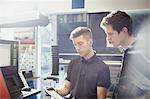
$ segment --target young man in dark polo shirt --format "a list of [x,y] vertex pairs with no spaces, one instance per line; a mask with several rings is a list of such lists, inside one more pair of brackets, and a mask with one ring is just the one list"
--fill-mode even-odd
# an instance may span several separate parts
[[102,60],[97,57],[92,47],[93,42],[92,37],[92,33],[90,29],[86,27],[79,27],[77,28],[71,32],[70,38],[72,41],[75,48],[77,52],[80,56],[69,63],[68,71],[67,72],[67,76],[64,82],[64,86],[58,89],[55,89],[55,90],[59,95],[64,96],[70,93],[72,97],[73,97],[76,99],[106,99],[107,91],[108,88],[110,84],[110,72],[109,68]]
[[148,91],[149,93],[150,83],[146,83],[149,82],[150,82],[149,65],[150,63],[143,57],[144,55],[140,52],[139,51],[139,47],[138,49],[137,44],[140,42],[138,41],[137,43],[136,36],[133,34],[132,29],[132,19],[126,12],[120,11],[110,12],[106,17],[104,17],[101,23],[101,27],[103,28],[105,32],[107,37],[106,39],[108,43],[108,44],[112,45],[112,47],[120,48],[124,49],[124,55],[122,65],[120,71],[120,75],[118,84],[116,89],[117,89],[113,98],[114,99],[150,99],[145,97]]

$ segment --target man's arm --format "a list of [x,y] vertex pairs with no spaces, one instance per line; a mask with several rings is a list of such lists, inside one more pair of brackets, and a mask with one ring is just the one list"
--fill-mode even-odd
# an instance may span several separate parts
[[68,95],[71,89],[71,83],[67,80],[65,80],[64,83],[64,85],[60,88],[55,89],[55,90],[59,95],[64,96]]
[[107,93],[107,89],[104,87],[97,87],[97,99],[106,99]]

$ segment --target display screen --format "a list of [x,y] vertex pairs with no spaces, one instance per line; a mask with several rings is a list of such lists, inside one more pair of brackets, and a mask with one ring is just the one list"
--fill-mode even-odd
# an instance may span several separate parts
[[10,65],[11,61],[10,63],[11,59],[10,61],[11,57],[10,59],[11,55],[11,45],[9,44],[0,44],[0,59],[1,57],[0,63],[0,67],[5,66],[10,66]]

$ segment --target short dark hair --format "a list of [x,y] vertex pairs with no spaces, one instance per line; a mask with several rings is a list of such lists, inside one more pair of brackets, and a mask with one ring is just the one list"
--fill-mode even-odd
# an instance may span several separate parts
[[112,12],[105,17],[103,19],[101,22],[101,24],[100,24],[103,29],[105,29],[106,24],[107,25],[111,25],[113,29],[117,31],[119,34],[120,32],[123,28],[124,27],[126,27],[128,30],[129,35],[131,36],[132,34],[132,20],[130,16],[125,12],[121,11],[114,11],[116,12]]
[[74,29],[71,33],[69,38],[71,39],[69,40],[73,40],[73,39],[82,35],[85,37],[88,37],[92,39],[92,32],[90,28],[86,27],[78,27]]

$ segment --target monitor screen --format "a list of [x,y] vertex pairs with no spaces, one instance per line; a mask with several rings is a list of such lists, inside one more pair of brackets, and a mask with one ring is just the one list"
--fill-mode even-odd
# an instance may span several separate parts
[[11,59],[10,61],[11,57],[10,59],[11,53],[11,45],[9,44],[0,44],[0,56],[3,60],[0,61],[0,66],[10,66],[10,64],[11,62],[10,63]]
[[3,74],[5,80],[9,93],[12,99],[12,97],[15,98],[13,97],[18,97],[19,94],[21,94],[21,90],[24,86],[24,85],[18,73],[18,72],[17,68],[18,70],[17,66],[3,66],[5,67],[1,67],[1,70]]

